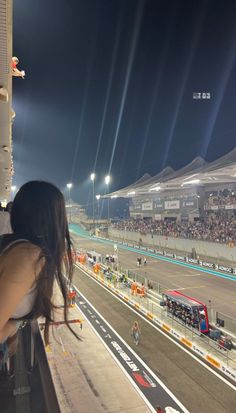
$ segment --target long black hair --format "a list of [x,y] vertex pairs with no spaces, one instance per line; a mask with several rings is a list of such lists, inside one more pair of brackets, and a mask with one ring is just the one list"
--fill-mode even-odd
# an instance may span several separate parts
[[26,239],[40,247],[41,251],[40,258],[44,257],[45,263],[42,270],[37,279],[36,284],[37,291],[36,300],[33,309],[33,314],[35,318],[41,316],[45,317],[45,328],[44,333],[45,343],[48,344],[49,340],[49,325],[53,318],[53,310],[56,306],[52,303],[53,285],[56,278],[62,294],[64,302],[64,320],[67,326],[74,335],[79,338],[76,333],[72,330],[68,322],[67,299],[67,286],[71,283],[73,271],[72,247],[68,226],[64,198],[59,189],[51,183],[40,181],[30,181],[22,186],[16,195],[12,205],[11,218],[11,225],[15,236]]

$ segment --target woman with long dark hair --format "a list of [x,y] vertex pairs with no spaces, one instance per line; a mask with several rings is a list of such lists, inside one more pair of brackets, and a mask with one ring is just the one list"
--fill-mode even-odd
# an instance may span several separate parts
[[16,195],[12,206],[11,217],[12,234],[3,235],[0,239],[0,344],[16,334],[19,324],[19,320],[26,317],[37,318],[41,316],[45,318],[45,328],[44,332],[45,344],[49,343],[49,325],[53,318],[54,305],[52,300],[54,280],[57,281],[64,300],[64,319],[67,326],[78,339],[77,334],[71,329],[67,319],[67,293],[72,277],[73,270],[72,251],[72,244],[69,233],[63,194],[52,184],[40,181],[32,181],[23,185]]

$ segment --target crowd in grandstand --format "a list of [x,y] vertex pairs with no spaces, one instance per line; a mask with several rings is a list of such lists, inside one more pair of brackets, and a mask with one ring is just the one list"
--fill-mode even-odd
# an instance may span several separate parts
[[204,219],[192,222],[182,222],[165,219],[161,221],[154,221],[143,219],[121,221],[113,224],[113,227],[117,229],[138,232],[143,235],[147,234],[160,235],[167,237],[183,238],[200,240],[204,240],[222,243],[236,242],[236,220],[234,215],[228,216],[221,213],[207,214]]
[[205,209],[210,208],[214,206],[220,206],[231,205],[236,204],[236,191],[234,192],[235,191],[223,190],[225,191],[221,191],[210,193],[205,204]]

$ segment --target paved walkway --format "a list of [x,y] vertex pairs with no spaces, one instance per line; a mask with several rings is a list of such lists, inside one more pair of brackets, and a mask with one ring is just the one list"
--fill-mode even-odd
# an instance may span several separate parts
[[[49,363],[58,398],[62,413],[86,413],[90,412],[103,413],[103,412],[110,413],[143,413],[150,412],[142,399],[91,328],[84,320],[80,330],[80,324],[71,324],[72,328],[80,335],[82,341],[77,340],[64,325],[54,326],[51,331],[51,344],[46,350]],[[78,319],[82,320],[82,316],[77,307],[70,309],[69,319]],[[61,311],[58,311],[55,318],[59,321],[63,319]]]

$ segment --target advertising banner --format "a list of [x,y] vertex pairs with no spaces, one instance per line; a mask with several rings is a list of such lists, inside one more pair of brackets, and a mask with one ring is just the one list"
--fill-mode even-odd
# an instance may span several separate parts
[[221,265],[216,264],[215,266],[217,267],[215,268],[221,271],[229,273],[233,273],[233,269],[232,268],[227,266]]
[[193,209],[197,208],[197,199],[195,198],[191,198],[187,199],[181,200],[181,208],[186,209]]
[[164,208],[163,202],[157,201],[155,202],[154,203],[154,209],[158,211],[162,211]]
[[228,205],[212,205],[210,206],[206,205],[205,209],[215,210],[222,209],[231,210],[236,209],[236,204],[232,204]]
[[142,204],[142,210],[149,211],[149,210],[153,210],[153,202],[146,202]]
[[210,268],[214,268],[214,263],[211,263],[199,260],[199,265]]
[[185,261],[185,257],[181,255],[175,255],[174,257],[175,259]]
[[198,260],[190,257],[186,257],[186,262],[193,263],[193,264],[197,264],[200,262]]
[[178,200],[174,200],[170,201],[165,201],[164,204],[164,208],[168,210],[172,210],[179,209],[180,207],[180,201]]
[[140,211],[142,208],[142,204],[136,203],[134,203],[132,207],[132,211]]

